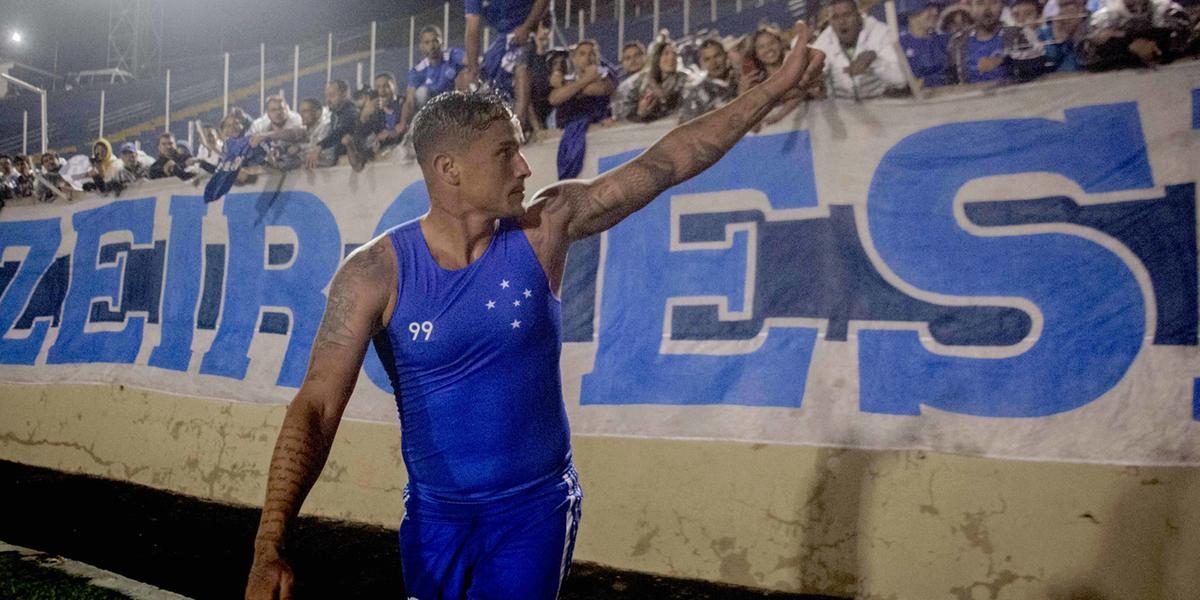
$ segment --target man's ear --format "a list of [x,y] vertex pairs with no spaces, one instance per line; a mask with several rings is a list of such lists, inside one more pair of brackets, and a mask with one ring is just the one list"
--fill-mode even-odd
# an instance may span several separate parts
[[452,186],[458,186],[461,181],[461,176],[460,167],[453,156],[447,153],[438,153],[433,160],[433,170],[434,174],[442,183]]

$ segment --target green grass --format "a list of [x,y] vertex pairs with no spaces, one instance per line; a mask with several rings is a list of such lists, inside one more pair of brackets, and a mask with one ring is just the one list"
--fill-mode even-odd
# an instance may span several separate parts
[[0,552],[0,600],[128,600],[127,596],[106,588],[90,585],[86,579],[68,574],[53,568],[42,566],[34,560],[25,559],[17,552]]

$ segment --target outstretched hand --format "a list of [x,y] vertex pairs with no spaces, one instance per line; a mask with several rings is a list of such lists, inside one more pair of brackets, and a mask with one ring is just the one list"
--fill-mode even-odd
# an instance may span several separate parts
[[810,33],[808,26],[802,21],[798,21],[795,27],[797,33],[792,47],[785,57],[782,66],[767,80],[782,93],[791,88],[805,86],[820,78],[824,68],[825,55],[822,51],[809,47]]

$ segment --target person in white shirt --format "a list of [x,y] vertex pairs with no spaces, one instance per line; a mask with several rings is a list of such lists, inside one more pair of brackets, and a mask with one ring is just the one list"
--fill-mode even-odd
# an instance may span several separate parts
[[830,9],[830,24],[811,46],[826,53],[825,76],[834,97],[841,98],[865,99],[904,91],[908,86],[886,25],[871,16],[860,13],[855,0],[833,0]]
[[290,109],[285,99],[277,94],[266,98],[266,110],[264,115],[254,121],[251,125],[248,134],[252,136],[252,146],[256,146],[263,141],[275,141],[281,137],[291,137],[281,132],[288,130],[303,130],[304,128],[300,115]]

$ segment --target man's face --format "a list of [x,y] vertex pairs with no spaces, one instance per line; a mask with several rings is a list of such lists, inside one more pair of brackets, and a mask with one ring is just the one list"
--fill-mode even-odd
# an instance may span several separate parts
[[121,154],[121,158],[126,166],[132,166],[137,162],[136,158],[136,154],[132,151],[123,151]]
[[702,48],[700,52],[700,63],[705,72],[711,77],[719,77],[725,73],[727,61],[727,56],[724,49],[711,45]]
[[12,169],[12,164],[10,158],[2,158],[0,161],[0,173],[6,174],[11,173]]
[[337,109],[345,99],[337,85],[333,83],[325,85],[324,93],[326,105],[333,109]]
[[755,50],[755,54],[759,61],[766,65],[775,65],[781,62],[782,58],[782,45],[778,37],[768,32],[762,32],[755,36],[754,46]]
[[175,145],[172,139],[166,136],[158,138],[157,148],[160,156],[172,156],[175,151]]
[[970,0],[970,12],[977,27],[986,31],[993,31],[999,24],[999,20],[1002,8],[1001,0]]
[[626,74],[632,74],[640,71],[645,66],[645,54],[643,50],[636,46],[631,46],[624,49],[621,56],[621,61],[623,69]]
[[440,38],[435,32],[424,32],[420,38],[420,48],[422,55],[428,58],[435,59],[441,58],[442,54],[442,46]]
[[520,151],[521,129],[514,122],[497,120],[478,138],[461,152],[455,152],[455,159],[460,165],[463,176],[460,189],[466,202],[481,212],[498,217],[516,217],[524,214],[524,181],[531,173],[529,165]]
[[909,16],[909,27],[910,31],[923,35],[927,35],[933,32],[936,26],[937,14],[937,10],[936,6],[930,5],[916,12]]
[[839,2],[831,7],[830,22],[841,44],[848,46],[856,44],[863,25],[863,19],[855,4],[851,2]]
[[267,108],[267,114],[270,121],[275,127],[282,127],[286,124],[287,116],[283,103],[279,101],[273,101],[268,103]]
[[377,77],[375,80],[375,89],[378,97],[384,100],[385,103],[394,99],[395,95],[394,83],[388,77]]
[[313,127],[317,122],[321,114],[320,107],[314,107],[311,102],[303,102],[300,106],[299,114],[301,115],[302,123],[307,129]]
[[17,172],[23,174],[27,174],[29,170],[29,163],[25,160],[18,160],[13,163]]
[[240,137],[242,133],[242,127],[239,121],[233,118],[227,118],[222,122],[221,129],[221,134],[225,140],[226,139]]
[[539,22],[535,37],[535,42],[539,48],[545,48],[549,46],[551,31],[552,30],[543,23]]
[[41,166],[44,171],[48,171],[52,170],[57,166],[54,157],[47,154],[43,154],[40,159]]
[[1017,25],[1024,27],[1035,25],[1038,19],[1039,13],[1038,6],[1034,3],[1019,3],[1011,6],[1011,15]]
[[596,49],[594,45],[589,43],[580,43],[572,53],[571,59],[574,66],[577,71],[589,66],[598,64]]

